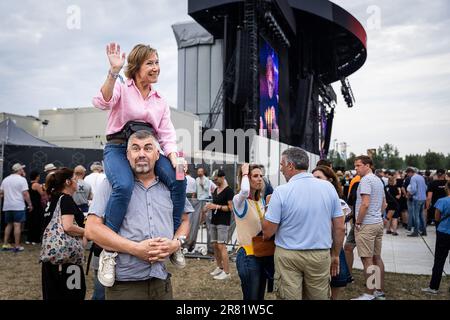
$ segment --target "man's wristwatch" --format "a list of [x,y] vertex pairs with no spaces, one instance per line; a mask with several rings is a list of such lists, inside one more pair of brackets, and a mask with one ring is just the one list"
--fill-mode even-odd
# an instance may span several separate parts
[[180,242],[180,247],[182,247],[186,241],[186,236],[180,236],[176,239]]

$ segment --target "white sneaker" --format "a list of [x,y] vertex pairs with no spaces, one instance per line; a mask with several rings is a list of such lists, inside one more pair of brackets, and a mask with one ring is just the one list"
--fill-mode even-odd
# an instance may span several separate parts
[[29,241],[25,241],[25,244],[30,245],[31,243]]
[[218,267],[217,266],[214,270],[214,271],[211,272],[210,275],[215,276],[216,276],[223,272],[223,269],[222,269]]
[[185,257],[184,257],[183,253],[180,248],[170,256],[170,260],[173,265],[177,268],[179,269],[183,269],[186,265]]
[[108,252],[103,249],[99,257],[98,279],[101,284],[106,287],[112,287],[115,281],[115,264],[116,266],[115,257],[119,254],[116,252]]
[[429,287],[425,288],[422,288],[421,291],[425,293],[437,295],[438,294],[438,290],[432,289]]
[[226,280],[230,278],[230,274],[223,271],[221,273],[213,277],[216,280]]
[[370,294],[365,293],[360,296],[356,298],[350,299],[353,300],[374,300],[375,298],[375,296]]
[[373,295],[375,298],[375,300],[386,300],[385,293],[383,291],[379,290],[375,290],[373,294]]

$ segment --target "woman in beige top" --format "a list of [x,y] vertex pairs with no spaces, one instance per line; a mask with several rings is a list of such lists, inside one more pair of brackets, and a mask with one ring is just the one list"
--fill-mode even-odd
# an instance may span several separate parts
[[264,216],[265,201],[262,197],[262,192],[264,185],[262,171],[260,165],[250,165],[246,163],[241,166],[238,176],[239,190],[233,199],[233,211],[235,216],[237,236],[240,247],[237,254],[236,263],[239,276],[241,280],[241,284],[244,300],[263,300],[265,291],[266,281],[262,258],[255,257],[253,251],[252,242],[252,238],[260,233],[262,229],[261,222]]

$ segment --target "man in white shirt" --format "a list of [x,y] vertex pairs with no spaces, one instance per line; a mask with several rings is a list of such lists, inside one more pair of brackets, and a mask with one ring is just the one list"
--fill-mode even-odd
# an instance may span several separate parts
[[186,194],[188,198],[195,198],[196,196],[197,187],[196,180],[192,177],[191,176],[189,171],[187,169],[185,173],[185,174],[187,182],[186,190]]
[[[5,178],[0,185],[0,197],[4,197],[3,211],[5,212],[5,221],[7,225],[5,229],[4,242],[1,250],[8,250],[12,249],[16,252],[24,251],[24,247],[20,246],[21,230],[21,224],[26,221],[25,206],[25,201],[28,205],[28,210],[32,212],[33,208],[28,190],[28,185],[26,179],[24,178],[25,174],[24,168],[26,166],[19,163],[17,163],[12,166],[12,174]],[[14,232],[15,244],[13,249],[8,242],[8,241],[14,227]]]
[[88,183],[91,187],[91,190],[94,195],[98,184],[105,179],[105,175],[103,172],[103,167],[101,163],[99,162],[93,162],[90,168],[90,170],[93,172],[84,178],[84,182]]
[[205,171],[204,168],[200,167],[197,171],[197,176],[196,180],[197,188],[196,186],[197,194],[197,198],[200,200],[207,200],[211,198],[212,193],[215,189],[217,186],[205,175]]
[[[197,170],[197,179],[196,177],[197,193],[196,191],[197,198],[200,202],[200,223],[205,219],[207,230],[210,230],[211,216],[212,212],[209,210],[203,220],[202,216],[203,208],[207,202],[207,201],[212,199],[212,194],[217,187],[205,174],[205,169],[200,166]],[[207,232],[207,249],[209,253],[213,253],[213,248],[212,246],[209,232]],[[192,224],[195,222],[191,222],[191,226]]]

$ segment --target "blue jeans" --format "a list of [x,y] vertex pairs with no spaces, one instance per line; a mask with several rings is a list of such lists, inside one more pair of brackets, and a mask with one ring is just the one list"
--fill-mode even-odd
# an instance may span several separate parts
[[349,269],[346,261],[344,249],[341,249],[339,257],[340,266],[339,267],[339,273],[338,275],[331,278],[330,286],[335,288],[340,287],[346,287],[347,283],[351,282],[351,277]]
[[408,199],[407,200],[408,216],[408,230],[410,230],[411,231],[414,227],[415,229],[415,223],[413,211],[412,200]]
[[426,227],[425,222],[423,216],[423,212],[425,201],[423,200],[416,200],[412,199],[411,206],[414,224],[415,225],[414,232],[415,234],[419,232],[419,230],[422,232],[426,232]]
[[236,262],[237,270],[241,281],[241,285],[243,294],[243,300],[264,300],[265,289],[266,285],[266,278],[265,271],[263,266],[262,259],[251,255],[246,255],[245,249],[241,248],[237,252]]
[[94,275],[94,289],[93,294],[91,300],[105,300],[105,287],[99,282],[98,277],[98,272],[99,271],[95,270]]
[[[105,147],[104,152],[104,157],[105,173],[112,187],[112,192],[105,211],[105,224],[114,231],[118,232],[121,226],[125,216],[134,186],[134,176],[126,155],[126,144],[112,144],[108,143]],[[181,223],[181,217],[184,210],[186,195],[186,179],[182,180],[176,180],[175,170],[167,157],[161,155],[155,165],[155,175],[159,177],[159,180],[167,186],[170,191],[171,197],[173,204],[173,213],[174,231],[176,231]]]

